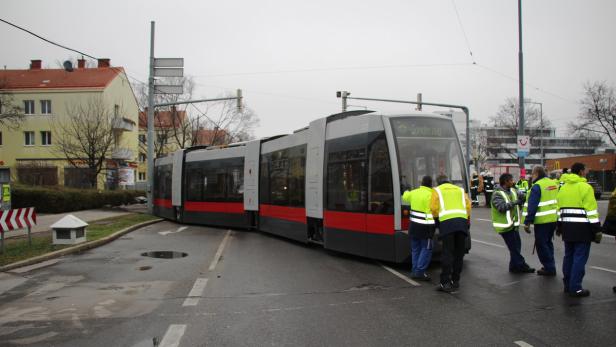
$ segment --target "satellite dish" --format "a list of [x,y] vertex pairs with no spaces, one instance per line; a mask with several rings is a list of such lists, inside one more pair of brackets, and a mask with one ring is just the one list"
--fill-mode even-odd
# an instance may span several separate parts
[[63,63],[63,65],[65,70],[69,72],[72,72],[73,70],[73,65],[71,61],[68,60]]

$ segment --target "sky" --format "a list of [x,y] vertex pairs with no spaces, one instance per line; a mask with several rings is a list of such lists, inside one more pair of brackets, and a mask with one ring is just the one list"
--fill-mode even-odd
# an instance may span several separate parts
[[[194,77],[197,86],[195,97],[213,98],[242,88],[245,102],[260,117],[260,125],[254,132],[257,137],[288,133],[307,126],[310,121],[341,111],[341,103],[335,91],[346,90],[356,97],[413,100],[421,92],[425,101],[469,106],[471,118],[487,121],[509,97],[518,97],[518,13],[516,0],[363,0],[270,0],[248,1],[130,0],[85,1],[3,0],[0,17],[56,42],[99,58],[110,58],[112,66],[123,66],[132,80],[147,81],[150,45],[150,21],[156,21],[155,57],[184,57],[184,73]],[[525,0],[522,5],[525,98],[542,103],[544,116],[565,136],[567,123],[578,117],[584,83],[598,81],[616,85],[616,48],[614,44],[616,0]],[[43,67],[57,68],[57,63],[80,55],[51,45],[0,21],[0,66],[9,69],[26,69],[31,59],[43,59]],[[356,101],[349,101],[350,109],[368,109],[386,112],[405,112],[415,108],[410,105]],[[429,112],[438,109],[425,107]]]

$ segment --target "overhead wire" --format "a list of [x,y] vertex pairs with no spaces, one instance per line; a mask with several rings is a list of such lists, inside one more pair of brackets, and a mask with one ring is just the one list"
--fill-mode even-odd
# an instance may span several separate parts
[[453,7],[455,11],[458,22],[462,32],[465,39],[466,44],[473,64],[476,64],[470,44],[459,14],[457,7],[455,3],[455,0],[451,0]]

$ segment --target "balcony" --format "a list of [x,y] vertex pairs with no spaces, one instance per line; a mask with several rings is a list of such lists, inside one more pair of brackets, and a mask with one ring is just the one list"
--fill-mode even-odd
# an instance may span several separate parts
[[113,150],[111,157],[112,159],[127,160],[129,161],[134,159],[135,156],[132,150],[128,148],[124,148],[118,147]]
[[112,121],[112,128],[113,130],[126,131],[132,131],[135,127],[135,122],[127,118],[121,117],[114,117]]

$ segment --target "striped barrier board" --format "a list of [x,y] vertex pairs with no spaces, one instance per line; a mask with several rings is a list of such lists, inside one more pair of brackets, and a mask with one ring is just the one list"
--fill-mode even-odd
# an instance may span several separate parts
[[32,227],[32,226],[36,225],[36,215],[34,206],[27,208],[23,208],[1,211],[0,212],[0,232],[5,232],[13,230]]

